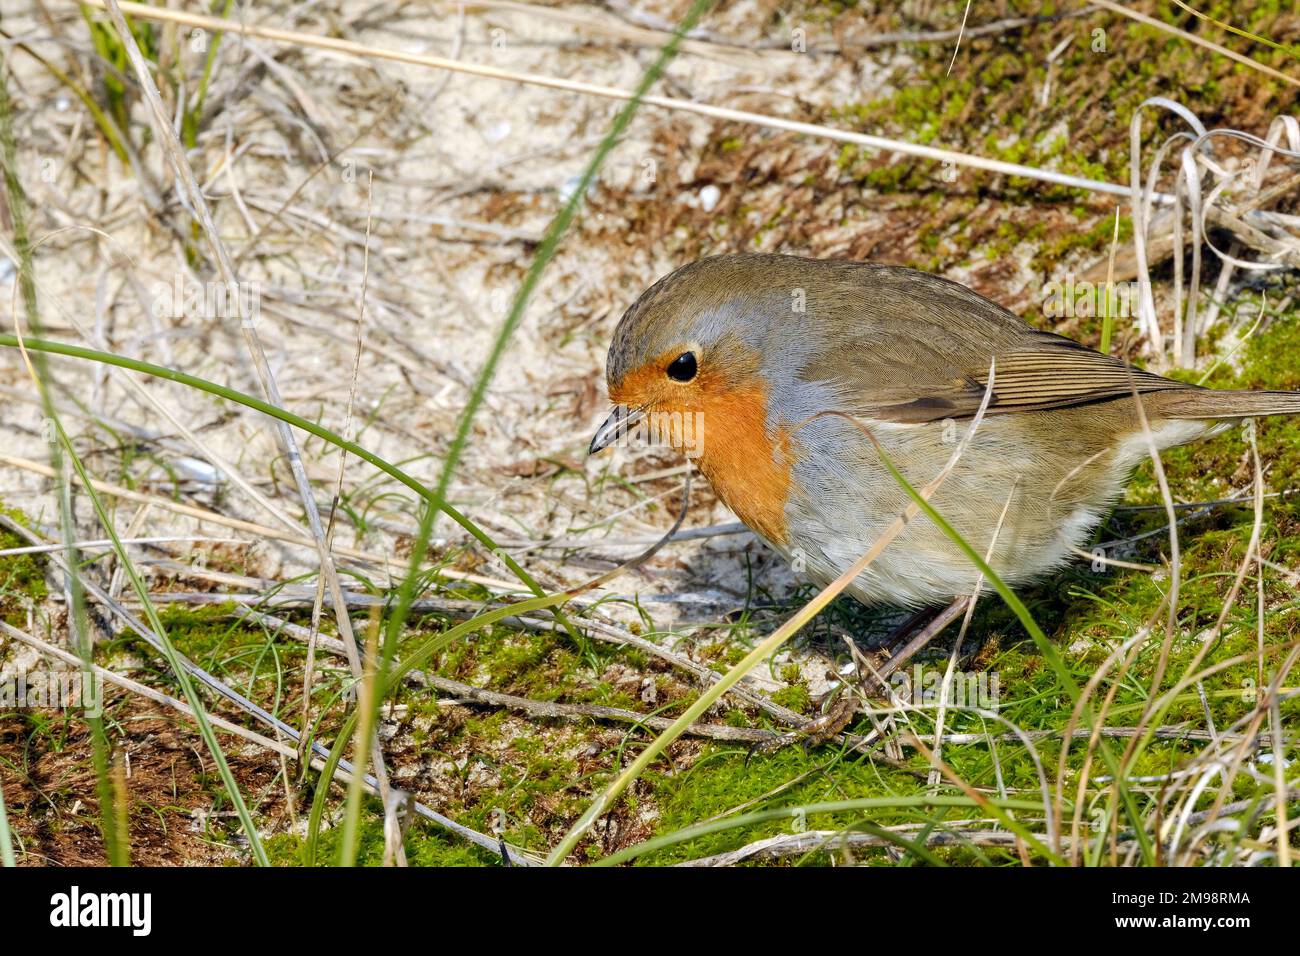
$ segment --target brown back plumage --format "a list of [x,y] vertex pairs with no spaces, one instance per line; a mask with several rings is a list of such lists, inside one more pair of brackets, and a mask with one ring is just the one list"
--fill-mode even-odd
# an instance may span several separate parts
[[[1136,392],[1153,414],[1176,419],[1207,419],[1300,413],[1300,393],[1216,391],[1173,380],[1134,367],[1059,335],[1034,329],[1005,308],[955,282],[915,270],[879,264],[770,255],[732,255],[704,259],[677,270],[648,289],[626,313],[615,332],[607,372],[613,384],[639,357],[665,349],[702,328],[743,329],[738,335],[768,354],[789,346],[791,330],[801,328],[818,332],[818,345],[790,355],[804,381],[829,381],[852,402],[846,411],[885,421],[913,423],[973,417],[982,402],[993,365],[995,386],[987,415],[1042,411],[1103,402],[1130,400]],[[709,315],[725,315],[727,321],[710,326]]]

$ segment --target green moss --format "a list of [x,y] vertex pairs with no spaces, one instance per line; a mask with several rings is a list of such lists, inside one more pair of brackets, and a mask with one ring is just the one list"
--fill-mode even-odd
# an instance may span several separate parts
[[[574,690],[578,673],[582,666],[581,658],[552,634],[516,630],[497,626],[468,641],[459,642],[445,652],[438,661],[438,671],[444,675],[505,692],[540,700],[555,700]],[[486,684],[481,676],[486,671]]]
[[[404,844],[409,866],[475,866],[499,864],[499,858],[418,818],[409,827]],[[382,866],[385,842],[383,830],[383,812],[377,801],[371,800],[362,816],[359,831],[357,866]],[[301,867],[305,840],[294,834],[281,833],[264,840],[264,845],[273,866]],[[342,832],[341,828],[335,827],[321,831],[317,852],[317,864],[334,865]]]
[[[0,557],[0,617],[14,626],[26,626],[28,608],[42,603],[49,594],[44,575],[43,560],[40,555],[25,554]],[[28,546],[30,542],[6,529],[0,529],[0,551]],[[25,526],[29,525],[27,518],[18,510],[0,506],[0,511],[16,522]]]
[[[1090,228],[1074,230],[1061,230],[1047,236],[1044,228],[1031,238],[1036,239],[1036,250],[1032,263],[1034,268],[1045,273],[1050,272],[1056,264],[1064,260],[1072,253],[1085,251],[1101,255],[1107,254],[1115,236],[1115,225],[1113,217],[1101,217],[1093,222]],[[1118,247],[1122,248],[1132,237],[1132,223],[1129,218],[1121,217],[1119,225]]]
[[806,687],[795,685],[783,688],[771,695],[774,702],[799,713],[807,713],[810,708],[810,696]]
[[[869,133],[1113,183],[1128,183],[1129,121],[1144,100],[1177,89],[1177,98],[1209,127],[1249,128],[1261,134],[1272,116],[1293,113],[1297,91],[1225,58],[1209,56],[1183,38],[1100,12],[1087,17],[1042,24],[1013,34],[965,41],[955,61],[949,43],[905,44],[908,61],[896,69],[886,94],[836,108],[827,121]],[[874,193],[913,193],[945,199],[979,193],[996,181],[995,200],[1020,209],[1014,219],[1039,222],[1055,206],[1069,206],[1084,229],[1070,230],[1053,223],[1049,242],[1038,249],[1033,267],[1048,272],[1070,253],[1102,251],[1110,241],[1113,200],[1042,182],[961,169],[953,179],[934,163],[844,145],[836,161],[840,171]],[[991,225],[963,221],[958,242],[944,254],[927,245],[907,264],[940,270],[964,264],[971,250],[986,243],[989,259],[1009,250],[1007,245],[986,235],[1000,217]],[[1206,13],[1265,36],[1287,34],[1294,28],[1275,2],[1202,4]],[[1257,61],[1285,71],[1295,65],[1288,53],[1257,44],[1249,52]],[[1199,34],[1209,29],[1175,7],[1161,7],[1159,16]],[[923,239],[938,223],[910,222],[907,231]],[[1072,41],[1057,58],[1049,77],[1046,65],[1049,52],[1068,39]],[[1145,125],[1149,140],[1156,120],[1169,127],[1154,109]],[[888,27],[902,29],[908,25],[897,17]],[[1041,14],[1038,6],[1021,13]]]

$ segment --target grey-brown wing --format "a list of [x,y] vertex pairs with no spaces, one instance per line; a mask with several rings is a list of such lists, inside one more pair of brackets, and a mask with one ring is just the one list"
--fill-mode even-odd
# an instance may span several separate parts
[[920,272],[884,272],[868,278],[870,294],[861,298],[861,320],[837,330],[836,343],[804,376],[836,382],[838,392],[853,398],[854,413],[882,420],[906,423],[973,417],[983,401],[992,366],[993,392],[987,414],[1039,411],[1122,398],[1137,393],[1196,388],[1130,366],[1062,336],[1036,330],[1002,307],[958,284]]

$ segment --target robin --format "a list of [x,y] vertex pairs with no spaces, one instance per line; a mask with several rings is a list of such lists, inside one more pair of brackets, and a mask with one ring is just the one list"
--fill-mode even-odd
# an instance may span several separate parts
[[[1009,311],[956,282],[897,266],[774,255],[726,255],[687,264],[654,284],[621,317],[607,356],[607,381],[614,410],[590,442],[592,454],[649,423],[674,446],[692,456],[720,499],[757,535],[816,581],[830,582],[856,561],[911,502],[886,469],[868,431],[915,488],[931,481],[946,464],[989,393],[984,418],[931,503],[1010,586],[1029,583],[1065,564],[1119,497],[1132,471],[1150,452],[1137,400],[1157,449],[1186,443],[1229,427],[1232,418],[1300,413],[1300,393],[1210,390],[1141,371],[1062,336],[1034,329]],[[863,603],[921,607],[954,601],[977,588],[979,570],[937,526],[924,519],[914,520],[846,590]]]

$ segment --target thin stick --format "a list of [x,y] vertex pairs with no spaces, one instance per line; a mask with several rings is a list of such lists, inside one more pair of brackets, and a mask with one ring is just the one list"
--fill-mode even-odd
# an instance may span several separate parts
[[[533,716],[564,719],[589,718],[630,723],[658,731],[664,730],[673,723],[671,719],[603,705],[571,704],[535,700],[490,690],[421,671],[415,671],[407,675],[418,684],[422,683],[470,702],[511,709]],[[753,743],[769,741],[782,736],[777,732],[758,728],[696,723],[686,732],[691,735],[722,740]],[[240,610],[250,619],[299,641],[306,641],[309,636],[309,628],[242,605]],[[343,654],[342,642],[321,635],[318,640],[321,649],[337,654]]]
[[[78,540],[70,543],[57,543],[45,545],[36,545],[5,549],[0,549],[0,557],[45,553],[58,551],[83,550],[95,547],[103,547],[112,545],[111,539]],[[173,535],[157,537],[125,537],[120,539],[121,544],[150,544],[184,542],[225,543],[243,542],[244,538],[210,537],[187,535]]]
[[[754,857],[774,859],[843,847],[881,848],[898,846],[898,842],[878,833],[829,830],[810,830],[767,837],[733,850],[676,864],[677,867],[728,867]],[[1013,848],[1020,837],[1006,830],[936,829],[916,837],[926,846],[985,846],[999,848]],[[923,824],[909,824],[901,827],[884,828],[888,833],[903,834]]]
[[972,597],[964,595],[956,598],[910,639],[906,645],[895,654],[878,669],[874,669],[873,678],[884,686],[884,682],[895,672],[922,650],[942,631],[951,623],[968,610],[972,603]]
[[[261,538],[267,538],[315,550],[315,543],[304,535],[296,535],[262,524],[228,516],[221,513],[175,501],[165,496],[147,494],[93,478],[90,487],[96,491],[116,498],[159,507],[196,519],[247,532]],[[440,568],[438,573],[445,578],[475,583],[498,590],[515,590],[515,583],[447,568]],[[20,457],[0,454],[0,465],[7,465],[53,478],[57,475],[48,465]],[[382,555],[338,545],[335,549],[340,555],[380,568],[388,566],[388,558]],[[73,481],[79,483],[79,478],[74,475]]]

